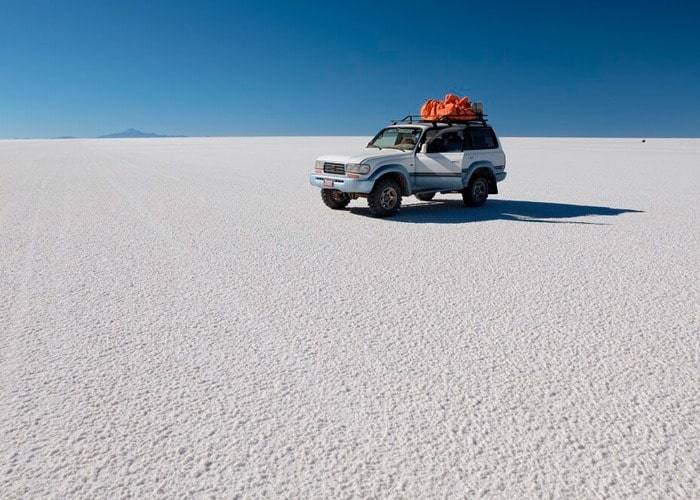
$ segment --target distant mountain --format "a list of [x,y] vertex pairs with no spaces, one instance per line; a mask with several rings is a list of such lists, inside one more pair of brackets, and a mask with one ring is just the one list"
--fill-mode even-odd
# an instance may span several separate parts
[[99,136],[96,138],[155,138],[174,137],[178,137],[176,136],[161,135],[154,133],[145,132],[135,129],[131,128],[122,132],[115,133]]

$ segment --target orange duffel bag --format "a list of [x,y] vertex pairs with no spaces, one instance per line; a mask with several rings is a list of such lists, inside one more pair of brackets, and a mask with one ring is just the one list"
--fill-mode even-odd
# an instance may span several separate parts
[[478,119],[478,115],[472,108],[467,96],[460,98],[452,94],[446,94],[444,101],[439,101],[431,99],[427,100],[421,108],[421,119],[428,121],[437,120],[450,118],[464,120],[474,120]]

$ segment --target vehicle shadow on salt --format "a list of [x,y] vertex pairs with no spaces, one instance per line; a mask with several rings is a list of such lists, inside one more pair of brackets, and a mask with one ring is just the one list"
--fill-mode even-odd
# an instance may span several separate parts
[[[400,211],[394,216],[386,220],[409,223],[441,223],[450,224],[480,222],[502,220],[522,222],[579,224],[588,225],[607,225],[603,222],[572,220],[579,217],[600,216],[615,216],[627,213],[644,213],[641,210],[582,205],[542,202],[511,200],[488,200],[485,206],[478,208],[471,208],[465,207],[461,200],[438,200],[428,202],[404,203]],[[351,208],[351,212],[361,215],[370,216],[368,209],[356,208]]]

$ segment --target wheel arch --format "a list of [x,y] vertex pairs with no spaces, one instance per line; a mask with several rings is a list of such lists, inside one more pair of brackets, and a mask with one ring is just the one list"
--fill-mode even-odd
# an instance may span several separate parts
[[370,179],[375,183],[384,178],[393,178],[399,185],[401,187],[402,195],[405,196],[412,194],[411,185],[409,181],[408,171],[402,165],[389,165],[378,168],[371,176]]
[[462,183],[464,187],[468,186],[472,178],[476,175],[480,175],[486,178],[488,183],[489,188],[488,193],[491,194],[498,194],[497,182],[492,163],[485,161],[473,163],[470,167],[463,172]]

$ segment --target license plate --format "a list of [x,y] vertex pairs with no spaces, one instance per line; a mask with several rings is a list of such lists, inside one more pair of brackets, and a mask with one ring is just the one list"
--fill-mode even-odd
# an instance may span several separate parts
[[332,179],[325,178],[323,181],[323,187],[326,188],[333,188],[334,186],[334,180]]

